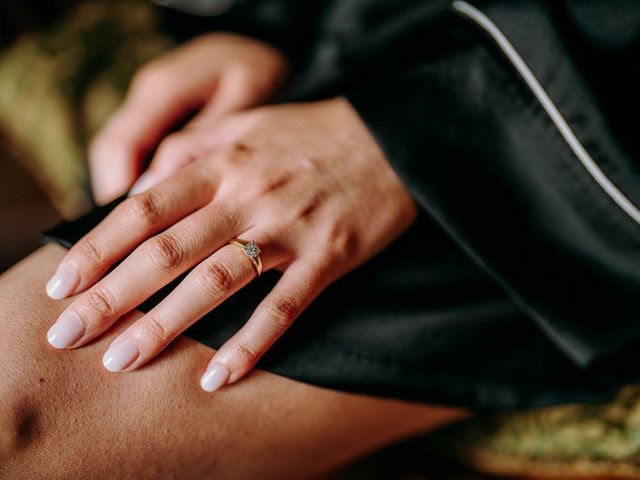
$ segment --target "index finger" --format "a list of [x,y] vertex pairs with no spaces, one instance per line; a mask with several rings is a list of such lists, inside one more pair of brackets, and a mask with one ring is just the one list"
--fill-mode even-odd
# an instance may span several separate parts
[[70,249],[47,284],[47,294],[54,299],[61,299],[84,290],[94,284],[115,263],[129,253],[147,238],[175,223],[206,204],[212,199],[215,188],[208,172],[203,174],[201,164],[195,162],[175,175],[142,194],[131,197],[120,204],[97,226]]

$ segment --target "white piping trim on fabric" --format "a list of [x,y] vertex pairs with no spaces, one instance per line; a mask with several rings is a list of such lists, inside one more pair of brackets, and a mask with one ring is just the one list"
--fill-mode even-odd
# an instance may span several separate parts
[[564,138],[567,143],[584,167],[600,186],[625,213],[636,222],[640,224],[640,211],[616,186],[606,175],[596,163],[580,142],[549,96],[515,48],[492,20],[480,10],[465,1],[455,0],[452,5],[453,9],[470,19],[488,33],[493,39],[524,80],[543,107]]

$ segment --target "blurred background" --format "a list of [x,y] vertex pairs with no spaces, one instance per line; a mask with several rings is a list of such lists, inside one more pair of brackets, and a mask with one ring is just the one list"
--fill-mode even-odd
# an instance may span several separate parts
[[[33,179],[22,158],[19,149],[9,143],[8,136],[0,130],[0,214],[0,266],[0,271],[4,270],[37,246],[37,234],[41,228],[51,224],[59,217],[42,187]],[[30,30],[35,30],[49,19],[68,11],[71,2],[63,1],[14,2],[2,1],[0,5],[0,48],[5,48],[12,44],[21,33]]]
[[[122,99],[132,75],[141,64],[169,49],[180,35],[176,31],[184,28],[173,14],[144,0],[25,0],[19,2],[0,0],[0,273],[38,246],[38,233],[63,218],[72,218],[91,208],[87,179],[85,153],[89,140]],[[505,412],[498,415],[485,415],[435,434],[386,449],[331,477],[349,479],[369,478],[470,480],[495,477],[555,479],[613,479],[640,478],[640,388],[628,387],[609,403],[598,405],[568,405],[525,412]]]
[[143,63],[169,48],[173,43],[172,36],[162,27],[161,10],[146,1],[74,1],[70,0],[9,2],[2,0],[0,4],[0,193],[0,271],[4,270],[38,246],[38,232],[56,223],[61,218],[72,218],[91,208],[84,155],[89,140],[121,100],[133,72]]

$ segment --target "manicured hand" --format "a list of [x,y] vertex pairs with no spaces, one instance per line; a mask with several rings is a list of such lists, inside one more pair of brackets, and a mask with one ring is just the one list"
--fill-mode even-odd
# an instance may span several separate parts
[[179,134],[160,142],[182,119],[195,111],[199,111],[189,125],[210,124],[226,113],[254,106],[271,98],[287,77],[287,61],[278,51],[260,42],[236,35],[216,33],[202,36],[179,47],[142,68],[134,78],[125,101],[92,143],[89,156],[92,183],[96,200],[103,204],[125,193],[142,172],[146,158],[160,144],[158,153],[175,160],[174,168],[198,156],[197,145],[183,143]]
[[210,129],[194,129],[184,134],[184,141],[206,146],[207,153],[149,189],[124,201],[99,225],[75,245],[64,258],[49,285],[49,295],[56,299],[83,292],[63,313],[49,332],[49,342],[57,348],[76,348],[88,343],[113,325],[121,317],[184,272],[193,269],[167,297],[118,336],[103,357],[106,368],[115,371],[135,369],[145,364],[181,333],[256,277],[255,267],[241,246],[227,243],[236,237],[257,243],[264,270],[278,269],[283,275],[243,327],[216,352],[201,380],[202,387],[209,392],[243,377],[298,316],[327,285],[376,254],[409,226],[417,213],[414,202],[348,101],[339,98],[315,103],[264,107],[229,115]]

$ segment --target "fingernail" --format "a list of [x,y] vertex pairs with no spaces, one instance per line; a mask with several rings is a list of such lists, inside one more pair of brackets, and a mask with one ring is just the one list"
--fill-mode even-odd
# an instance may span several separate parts
[[125,338],[125,339],[111,345],[103,357],[103,364],[106,369],[112,372],[118,372],[128,367],[138,358],[140,354],[137,342],[130,338]]
[[142,174],[134,184],[129,191],[128,196],[136,195],[141,193],[147,190],[153,186],[156,182],[155,175],[149,171]]
[[226,384],[230,376],[229,370],[220,362],[214,362],[207,370],[201,378],[200,384],[203,389],[208,392],[213,392],[217,390],[225,384]]
[[60,348],[66,348],[76,343],[85,333],[85,329],[84,325],[78,316],[73,312],[66,312],[61,315],[53,326],[49,330],[47,336],[49,342],[53,347]]
[[74,291],[78,284],[80,279],[76,270],[71,264],[63,264],[58,268],[56,272],[47,284],[46,289],[47,294],[51,299],[59,300],[69,296]]

